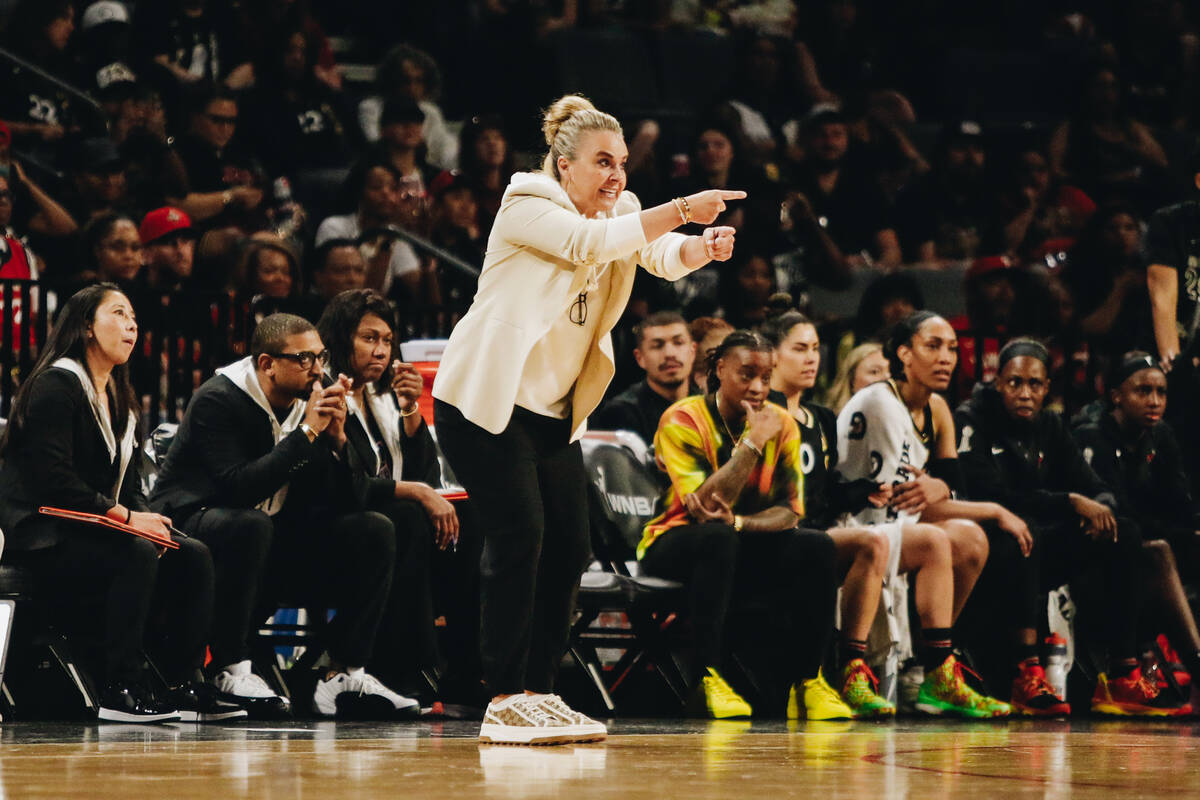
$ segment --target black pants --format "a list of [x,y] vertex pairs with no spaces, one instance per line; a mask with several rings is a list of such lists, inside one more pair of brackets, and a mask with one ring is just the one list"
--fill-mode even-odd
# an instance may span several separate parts
[[[83,644],[84,658],[106,683],[132,683],[140,678],[143,646],[168,681],[175,685],[191,679],[202,663],[211,621],[213,594],[213,563],[207,547],[196,539],[180,539],[180,550],[167,550],[160,559],[157,547],[147,540],[82,523],[54,520],[60,541],[52,547],[26,552],[5,552],[5,561],[28,567],[34,574],[36,596],[57,624]],[[98,616],[101,634],[95,636]]]
[[211,548],[216,578],[216,595],[211,646],[215,670],[250,657],[247,641],[250,629],[271,614],[280,601],[338,610],[328,629],[328,649],[332,660],[349,667],[365,666],[370,658],[392,582],[395,559],[396,541],[392,522],[376,512],[355,512],[334,516],[286,509],[274,518],[256,509],[208,508],[194,514],[180,526]]
[[1117,658],[1134,657],[1137,649],[1137,628],[1140,606],[1138,586],[1143,556],[1138,526],[1118,517],[1118,536],[1116,542],[1099,542],[1084,534],[1075,519],[1058,522],[1027,521],[1034,539],[1034,547],[1029,558],[1022,557],[1015,540],[1010,534],[995,527],[988,529],[989,559],[976,591],[989,609],[1000,615],[998,621],[1008,630],[1027,628],[1041,631],[1046,611],[1041,595],[1088,572],[1097,575],[1103,588],[1099,610],[1105,621],[1103,627],[1111,656]]
[[687,583],[690,598],[689,617],[693,635],[692,681],[697,681],[708,667],[722,664],[726,621],[731,607],[761,598],[783,615],[783,643],[791,679],[798,682],[816,676],[829,644],[834,625],[838,579],[833,539],[822,531],[799,529],[775,532],[738,534],[732,527],[718,522],[675,527],[662,534],[647,550],[641,562],[647,573]]
[[586,484],[580,445],[569,443],[571,423],[516,408],[505,431],[494,435],[466,420],[456,408],[437,400],[434,408],[439,444],[479,515],[484,542],[481,564],[481,646],[484,677],[491,693],[506,694],[527,690],[551,692],[559,662],[566,648],[580,578],[590,553]]

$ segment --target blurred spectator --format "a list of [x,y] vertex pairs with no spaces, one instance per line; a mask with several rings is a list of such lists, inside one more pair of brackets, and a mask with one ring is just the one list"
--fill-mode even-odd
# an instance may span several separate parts
[[109,137],[95,137],[80,141],[74,150],[70,189],[64,197],[64,203],[74,218],[85,224],[93,218],[102,214],[126,209],[127,187],[123,161],[115,143]]
[[195,253],[195,233],[188,215],[180,209],[172,207],[162,207],[154,210],[145,215],[139,227],[139,237],[143,246],[143,271],[140,279],[143,286],[157,292],[166,292],[180,289],[188,282],[193,273]]
[[1023,259],[1035,258],[1045,253],[1045,247],[1052,246],[1056,249],[1065,249],[1070,246],[1096,209],[1095,203],[1081,190],[1052,177],[1046,155],[1039,148],[1028,148],[1019,153],[1010,169],[1005,170],[1007,188],[1001,191],[999,212],[1003,228],[1005,252]]
[[[739,157],[736,134],[722,121],[713,120],[700,123],[692,145],[687,173],[674,177],[669,187],[669,194],[673,197],[687,196],[707,188],[745,190],[748,195],[747,201],[766,207],[772,205],[762,197],[766,192],[762,171]],[[713,224],[731,226],[742,230],[746,224],[748,215],[747,204],[738,202],[721,215]],[[704,226],[694,224],[682,232],[699,234]]]
[[1034,326],[1039,311],[1044,311],[1035,300],[1029,274],[1017,268],[1012,259],[1002,255],[978,257],[964,275],[966,313],[949,321],[959,334],[958,398],[967,398],[977,381],[991,382],[996,374],[1000,349],[1013,337],[1047,332],[1045,324]]
[[[314,77],[333,91],[342,91],[342,78],[330,43],[323,30],[310,11],[308,0],[251,0],[241,3],[241,34],[246,43],[245,47],[246,53],[258,53],[268,48],[279,30],[301,30],[314,45],[316,58],[313,70]],[[231,88],[245,88],[254,84],[255,78],[253,63],[248,63],[235,70],[226,81]]]
[[[444,172],[433,181],[432,190],[434,200],[432,241],[476,269],[481,269],[487,245],[487,235],[480,226],[478,204],[475,199],[474,191],[461,174],[454,172]],[[438,278],[444,304],[453,311],[465,312],[477,289],[477,279],[451,265],[439,261],[440,270]]]
[[756,36],[745,39],[741,47],[738,64],[738,78],[734,81],[735,93],[724,105],[721,112],[737,133],[741,152],[748,161],[757,164],[768,164],[778,160],[783,140],[782,127],[795,116],[797,111],[789,79],[791,72],[790,59],[791,49],[784,41],[768,36]]
[[854,347],[870,341],[881,342],[885,341],[887,333],[894,325],[917,310],[925,308],[924,296],[913,276],[905,273],[895,273],[875,278],[863,291],[851,329],[839,341],[837,349],[837,361],[840,365]]
[[802,29],[796,47],[800,85],[810,104],[833,103],[842,105],[859,100],[864,91],[878,87],[881,67],[881,49],[874,39],[873,30],[859,21],[860,8],[857,0],[822,0],[816,4],[815,18]]
[[304,317],[310,320],[320,319],[328,302],[344,291],[364,288],[367,269],[356,240],[336,238],[325,241],[311,256],[311,283],[304,302]]
[[138,276],[143,262],[143,247],[136,223],[128,216],[118,213],[108,213],[92,219],[83,230],[84,252],[86,261],[85,268],[80,277],[86,283],[109,281],[128,288]]
[[424,145],[423,132],[424,114],[418,105],[410,99],[401,97],[386,101],[380,118],[381,138],[378,144],[379,155],[390,163],[401,177],[398,188],[399,206],[399,222],[403,227],[423,235],[428,235],[430,204],[429,186],[439,171],[425,160],[423,154]]
[[974,258],[995,225],[992,199],[986,180],[987,158],[983,132],[979,124],[973,121],[963,121],[947,125],[942,131],[932,171],[902,190],[896,200],[896,218],[905,261],[932,265]]
[[707,366],[708,354],[717,347],[734,328],[728,321],[717,317],[698,317],[689,324],[689,332],[697,347],[691,383],[697,387],[701,393],[707,393]]
[[9,279],[35,279],[39,277],[38,261],[28,247],[27,241],[12,226],[14,202],[14,194],[10,187],[9,177],[0,177],[0,278]]
[[82,70],[81,85],[87,91],[94,92],[110,116],[114,116],[111,106],[129,96],[137,80],[133,65],[130,12],[124,4],[115,0],[98,0],[82,7],[77,38],[78,61]]
[[1164,186],[1167,155],[1147,126],[1130,115],[1123,102],[1120,82],[1115,71],[1106,65],[1091,69],[1083,81],[1074,113],[1054,130],[1049,147],[1050,166],[1055,175],[1075,183],[1099,203],[1108,203],[1117,201],[1132,202],[1144,213],[1166,199]]
[[1130,206],[1115,205],[1097,211],[1070,254],[1062,278],[1074,298],[1081,331],[1088,339],[1094,356],[1106,359],[1106,364],[1097,367],[1106,372],[1107,364],[1117,363],[1125,352],[1131,349],[1150,349],[1153,344],[1153,332],[1145,264],[1142,259],[1142,221]]
[[388,294],[395,280],[399,280],[413,297],[418,294],[421,283],[421,263],[410,245],[391,236],[381,236],[380,232],[397,223],[400,176],[389,162],[376,158],[368,158],[358,163],[351,171],[342,189],[342,205],[353,212],[326,218],[318,227],[314,243],[318,246],[331,239],[365,240],[369,251],[366,287]]
[[176,149],[187,171],[188,194],[181,202],[181,207],[198,222],[206,222],[208,228],[235,225],[251,231],[262,226],[263,169],[255,160],[234,143],[239,119],[239,105],[233,94],[215,86],[196,91],[190,115],[188,132],[179,139]]
[[[17,66],[5,63],[4,79],[0,84],[0,114],[21,146],[48,160],[53,159],[54,147],[77,123],[73,116],[72,99],[66,92]],[[5,30],[4,44],[19,56],[46,71],[61,76],[69,76],[73,73],[68,49],[75,27],[76,9],[73,0],[20,0],[13,10]]]
[[829,239],[836,247],[826,254],[835,266],[833,272],[865,266],[875,266],[890,271],[901,264],[901,252],[898,238],[889,218],[885,199],[876,179],[866,174],[847,158],[850,142],[847,121],[840,112],[830,109],[819,109],[810,114],[804,124],[805,157],[798,165],[793,185],[802,202],[806,200],[821,227],[828,233]]
[[123,107],[124,115],[114,123],[114,139],[118,136],[121,154],[125,164],[126,193],[131,207],[141,212],[167,205],[184,207],[188,191],[187,167],[167,137],[164,109],[156,91],[147,87],[139,87],[130,103]]
[[1197,76],[1198,42],[1193,19],[1187,20],[1187,4],[1171,0],[1142,0],[1117,5],[1118,18],[1111,32],[1116,51],[1119,55],[1131,112],[1153,126],[1182,128],[1192,115]]
[[141,61],[140,68],[154,76],[168,99],[177,98],[179,90],[202,81],[214,83],[222,81],[230,72],[245,61],[243,54],[237,52],[234,21],[229,11],[229,4],[199,0],[160,0],[139,3],[134,18],[134,48]]
[[480,223],[484,232],[490,232],[492,223],[499,209],[504,191],[512,175],[516,170],[514,157],[500,117],[493,115],[475,116],[465,123],[460,135],[459,159],[462,166],[461,173],[474,190],[480,211]]
[[283,311],[296,312],[299,306],[302,284],[297,255],[285,241],[269,232],[258,232],[251,236],[245,244],[237,265],[235,287],[240,297],[247,298],[252,315],[258,321],[272,313]]
[[261,52],[255,64],[254,89],[246,96],[244,130],[254,151],[265,162],[269,175],[287,174],[295,179],[299,171],[343,167],[349,163],[354,131],[346,129],[344,121],[350,118],[344,106],[345,98],[317,79],[315,69],[317,62],[317,43],[302,29],[281,30],[272,44]]
[[776,290],[775,276],[769,258],[762,250],[747,243],[739,242],[741,249],[732,259],[722,266],[718,288],[721,316],[736,329],[753,328],[765,319],[768,311],[768,301]]
[[857,161],[868,174],[875,176],[889,203],[893,202],[899,189],[915,178],[928,172],[931,167],[906,131],[918,120],[912,104],[902,95],[892,89],[870,92],[863,102],[850,105],[845,109],[852,142],[851,149]]
[[364,136],[368,142],[377,142],[381,137],[381,116],[387,101],[403,97],[416,103],[423,114],[423,137],[426,161],[441,169],[455,169],[459,164],[459,140],[450,129],[437,102],[441,91],[442,79],[437,64],[428,53],[406,44],[400,44],[388,51],[378,65],[375,84],[376,94],[363,99],[358,106],[358,120]]
[[890,373],[887,358],[883,355],[881,342],[866,342],[853,348],[838,365],[836,375],[825,397],[824,404],[836,413],[840,412],[850,398],[859,391],[872,383],[888,378]]

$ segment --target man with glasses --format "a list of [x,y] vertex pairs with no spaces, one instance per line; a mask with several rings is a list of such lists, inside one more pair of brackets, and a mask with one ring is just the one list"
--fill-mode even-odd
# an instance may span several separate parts
[[362,669],[370,657],[392,580],[395,557],[395,531],[387,517],[355,507],[350,474],[341,455],[345,442],[345,380],[323,388],[320,378],[328,355],[314,326],[301,317],[273,313],[256,327],[248,357],[218,370],[193,396],[164,463],[150,501],[155,509],[177,520],[181,529],[207,543],[214,555],[216,594],[211,642],[213,682],[231,700],[241,703],[254,717],[287,714],[288,706],[252,671],[247,636],[283,599],[336,610],[325,637],[330,664],[315,686],[312,709],[321,716],[395,717],[417,714],[417,703],[390,690]]
[[188,132],[180,138],[177,150],[186,168],[189,191],[181,206],[197,222],[210,221],[206,227],[218,227],[220,223],[230,224],[239,216],[255,211],[262,204],[263,192],[256,184],[265,176],[261,165],[239,149],[233,141],[237,128],[239,109],[235,96],[222,88],[211,88],[197,94],[192,109]]

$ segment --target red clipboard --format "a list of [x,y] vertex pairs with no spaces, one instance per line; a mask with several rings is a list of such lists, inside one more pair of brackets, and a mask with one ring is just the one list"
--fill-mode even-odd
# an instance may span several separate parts
[[168,537],[164,538],[157,535],[142,531],[124,523],[116,521],[102,515],[68,510],[51,507],[40,507],[38,511],[42,514],[71,520],[104,526],[145,539],[168,549],[179,549],[180,545]]

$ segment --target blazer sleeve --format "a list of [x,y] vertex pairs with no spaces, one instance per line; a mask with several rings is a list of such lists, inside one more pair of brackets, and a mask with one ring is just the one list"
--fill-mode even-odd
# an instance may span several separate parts
[[521,195],[506,204],[496,219],[496,233],[502,240],[514,245],[528,247],[580,266],[598,266],[630,256],[647,245],[639,214],[631,213],[605,219],[588,219],[570,211],[549,199],[532,195]]
[[134,511],[145,512],[151,510],[143,490],[140,464],[141,460],[140,447],[135,445],[134,451],[126,470],[122,483],[119,501],[125,507]]
[[287,435],[266,454],[257,458],[249,458],[246,451],[246,423],[244,410],[230,406],[214,393],[196,395],[193,401],[195,408],[190,411],[194,428],[191,432],[202,464],[225,497],[237,507],[251,507],[272,495],[291,480],[292,473],[305,466],[317,453],[318,445],[310,442],[304,432],[298,429]]
[[422,421],[414,436],[406,436],[402,430],[400,446],[403,459],[402,480],[422,482],[436,488],[440,483],[441,474],[436,445],[427,425]]
[[32,387],[24,422],[20,431],[22,447],[26,449],[24,463],[28,471],[28,486],[34,487],[41,504],[103,515],[115,504],[114,500],[97,491],[83,479],[76,467],[81,454],[75,452],[75,425],[94,425],[92,413],[75,378],[60,370],[49,370],[38,377]]

